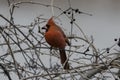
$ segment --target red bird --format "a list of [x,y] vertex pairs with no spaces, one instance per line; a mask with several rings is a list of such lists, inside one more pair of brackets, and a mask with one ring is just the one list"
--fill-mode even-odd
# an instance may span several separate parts
[[48,21],[47,25],[46,23],[46,28],[44,27],[41,29],[46,29],[45,36],[46,42],[52,47],[59,48],[60,55],[61,63],[62,64],[64,69],[69,69],[69,66],[66,55],[65,50],[66,42],[70,47],[70,44],[67,37],[66,36],[60,27],[54,23],[56,22],[53,21],[53,17],[51,17]]

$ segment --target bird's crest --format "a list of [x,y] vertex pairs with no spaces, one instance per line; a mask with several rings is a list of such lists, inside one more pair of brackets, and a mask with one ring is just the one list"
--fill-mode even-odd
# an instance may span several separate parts
[[55,23],[53,19],[53,17],[51,17],[48,21],[47,25],[48,23],[48,25],[52,24],[56,24]]

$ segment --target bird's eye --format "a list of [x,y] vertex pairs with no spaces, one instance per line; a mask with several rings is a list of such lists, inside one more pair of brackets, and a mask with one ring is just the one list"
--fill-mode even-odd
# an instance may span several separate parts
[[47,24],[46,27],[49,28],[51,26]]

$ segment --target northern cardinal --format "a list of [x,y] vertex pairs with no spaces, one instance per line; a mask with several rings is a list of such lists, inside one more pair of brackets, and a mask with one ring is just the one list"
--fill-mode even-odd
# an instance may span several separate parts
[[53,17],[51,17],[48,21],[45,27],[44,27],[41,29],[46,29],[45,36],[44,34],[47,43],[52,47],[58,48],[60,53],[61,64],[62,64],[64,69],[69,69],[69,66],[66,55],[65,50],[66,42],[70,47],[70,44],[67,37],[66,36],[60,27],[54,23],[56,22],[53,21]]

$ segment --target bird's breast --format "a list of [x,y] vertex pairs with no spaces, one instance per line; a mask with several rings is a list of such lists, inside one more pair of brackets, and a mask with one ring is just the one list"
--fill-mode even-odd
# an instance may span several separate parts
[[61,32],[56,30],[51,30],[45,33],[45,38],[48,44],[52,46],[52,47],[61,48],[65,48],[66,44],[65,39]]

